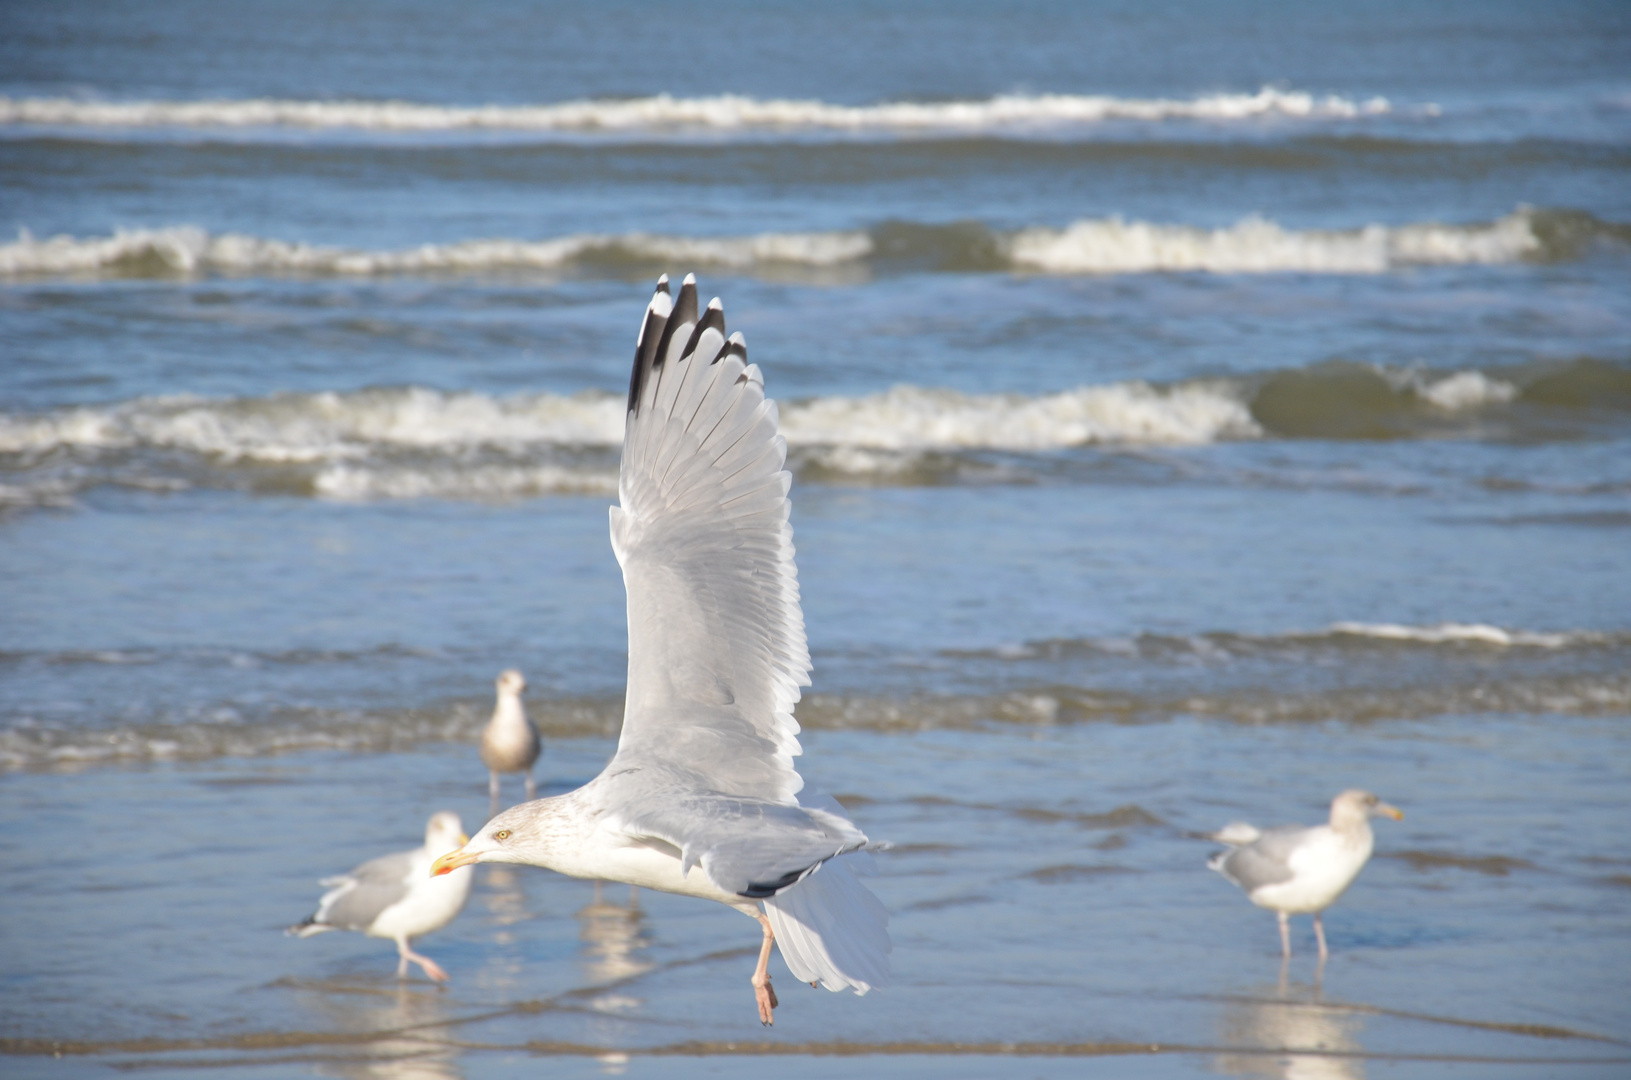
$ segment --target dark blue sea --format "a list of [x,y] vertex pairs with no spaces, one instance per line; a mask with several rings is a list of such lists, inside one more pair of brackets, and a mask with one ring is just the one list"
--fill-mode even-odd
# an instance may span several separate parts
[[[1631,24],[1622,3],[436,4],[62,2],[0,6],[0,865],[0,1071],[15,1076],[311,1077],[668,1076],[1609,1077],[1631,1072]],[[874,888],[892,911],[895,985],[861,999],[784,985],[774,1029],[756,1023],[748,983],[759,930],[723,906],[487,867],[461,919],[421,943],[453,983],[397,982],[391,944],[350,934],[285,940],[334,872],[417,842],[433,810],[485,820],[486,778],[474,747],[500,669],[521,668],[545,743],[540,790],[560,793],[593,777],[615,746],[627,652],[622,582],[607,539],[632,347],[655,277],[696,272],[781,404],[814,683],[799,707],[806,775],[882,842]],[[1207,833],[1232,820],[1315,823],[1343,787],[1369,787],[1408,815],[1378,824],[1377,856],[1325,920],[1333,957],[1318,969],[1306,919],[1283,969],[1273,920],[1206,867]]]

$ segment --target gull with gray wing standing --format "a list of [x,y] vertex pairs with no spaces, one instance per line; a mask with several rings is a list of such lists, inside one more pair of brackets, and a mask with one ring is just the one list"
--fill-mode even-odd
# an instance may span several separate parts
[[407,978],[410,962],[419,964],[434,982],[448,981],[448,976],[437,963],[411,950],[410,939],[444,927],[457,916],[469,895],[472,871],[466,869],[444,877],[430,877],[430,869],[437,857],[468,842],[457,814],[443,810],[429,818],[423,847],[382,856],[364,863],[349,872],[320,881],[331,889],[321,897],[316,913],[286,931],[292,936],[305,937],[331,930],[349,930],[396,941],[399,954],[398,978]]
[[1320,916],[1351,884],[1372,854],[1374,838],[1368,819],[1377,814],[1400,820],[1404,813],[1363,790],[1349,788],[1332,801],[1329,824],[1312,827],[1286,826],[1260,831],[1249,825],[1234,822],[1212,837],[1232,847],[1213,856],[1207,865],[1244,890],[1252,904],[1277,912],[1284,956],[1290,957],[1289,915],[1312,913],[1321,961],[1329,955]]

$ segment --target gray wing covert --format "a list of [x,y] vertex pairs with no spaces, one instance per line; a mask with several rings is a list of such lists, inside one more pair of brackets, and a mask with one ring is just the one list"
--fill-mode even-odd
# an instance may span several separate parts
[[370,860],[345,875],[325,880],[323,884],[334,884],[334,888],[322,897],[314,921],[342,929],[363,931],[367,929],[382,912],[408,896],[414,876],[414,852],[401,852]]
[[1220,855],[1216,868],[1233,882],[1249,893],[1261,887],[1290,881],[1294,875],[1290,865],[1291,855],[1308,836],[1311,830],[1297,825],[1264,830],[1258,840]]
[[611,537],[628,592],[629,676],[619,760],[670,763],[702,776],[711,790],[792,805],[802,782],[791,761],[800,752],[792,710],[808,680],[810,665],[801,611],[787,496],[791,482],[774,402],[766,398],[758,367],[748,364],[741,335],[725,336],[724,314],[717,300],[699,315],[694,281],[689,276],[673,301],[664,277],[646,313],[632,372],[617,506],[611,509]]
[[763,899],[791,887],[828,859],[865,847],[868,838],[839,814],[822,809],[708,793],[683,793],[664,785],[664,790],[621,802],[613,826],[628,837],[658,839],[680,849],[684,873],[698,866],[718,887],[748,899]]

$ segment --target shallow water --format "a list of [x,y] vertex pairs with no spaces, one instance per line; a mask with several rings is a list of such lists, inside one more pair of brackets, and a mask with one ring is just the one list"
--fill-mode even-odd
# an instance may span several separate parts
[[[0,903],[0,1041],[9,1074],[45,1075],[65,1052],[84,1068],[246,1076],[785,1072],[1080,1075],[1622,1075],[1631,1064],[1626,894],[1631,641],[1631,21],[1614,6],[1454,4],[1282,13],[1273,8],[1028,4],[999,19],[974,6],[625,8],[599,17],[544,3],[446,16],[420,3],[215,9],[177,1],[125,11],[67,3],[0,16],[0,849],[13,871]],[[549,791],[589,779],[615,746],[625,660],[622,586],[607,540],[630,340],[655,274],[692,270],[721,297],[782,408],[815,684],[799,707],[808,780],[841,798],[883,851],[874,887],[892,909],[897,985],[861,1000],[786,986],[774,1031],[753,1024],[746,984],[757,931],[725,909],[614,888],[485,867],[464,916],[422,944],[455,978],[449,990],[395,981],[390,946],[344,934],[285,941],[329,874],[415,839],[435,808],[481,821],[487,800],[473,745],[500,668],[524,669]],[[1306,924],[1282,972],[1273,921],[1205,868],[1205,833],[1231,820],[1312,822],[1344,785],[1370,786],[1409,814],[1378,826],[1378,856],[1328,918],[1334,956],[1316,973]]]

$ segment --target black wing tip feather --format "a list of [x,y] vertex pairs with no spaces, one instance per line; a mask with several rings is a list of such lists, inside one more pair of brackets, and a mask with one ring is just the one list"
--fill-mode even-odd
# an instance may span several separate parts
[[660,316],[648,308],[636,352],[631,373],[627,408],[628,412],[635,412],[655,355],[657,339],[661,336],[663,326],[668,320],[666,316]]
[[723,338],[726,333],[722,304],[716,296],[710,303],[694,327],[681,353],[682,356],[689,355],[694,352],[704,332],[711,328],[717,330]]
[[698,315],[697,292],[694,275],[687,275],[676,298],[648,365],[648,370],[652,370],[664,363],[668,355],[675,330],[682,325],[696,322]]
[[[703,333],[710,328],[718,330],[722,336],[727,334],[722,303],[718,297],[713,298],[699,316],[695,274],[687,274],[682,281],[679,293],[666,317],[657,316],[649,308],[637,347],[630,379],[627,407],[628,412],[637,414],[641,395],[652,372],[663,363],[670,349],[675,329],[687,323],[694,324],[680,356],[689,355],[694,351]],[[745,359],[746,350],[738,335],[736,339],[728,340],[711,362],[716,362],[733,353]],[[658,280],[655,292],[670,295],[669,276],[663,273]]]
[[[636,412],[638,401],[654,359],[659,354],[657,346],[663,337],[663,326],[658,326],[659,322],[671,325],[673,320],[667,316],[657,316],[649,305],[638,341],[631,373],[627,408],[627,412]],[[658,278],[654,291],[653,301],[658,294],[670,295],[669,276],[665,273]],[[689,275],[686,282],[694,284]],[[670,305],[671,316],[674,305]]]

